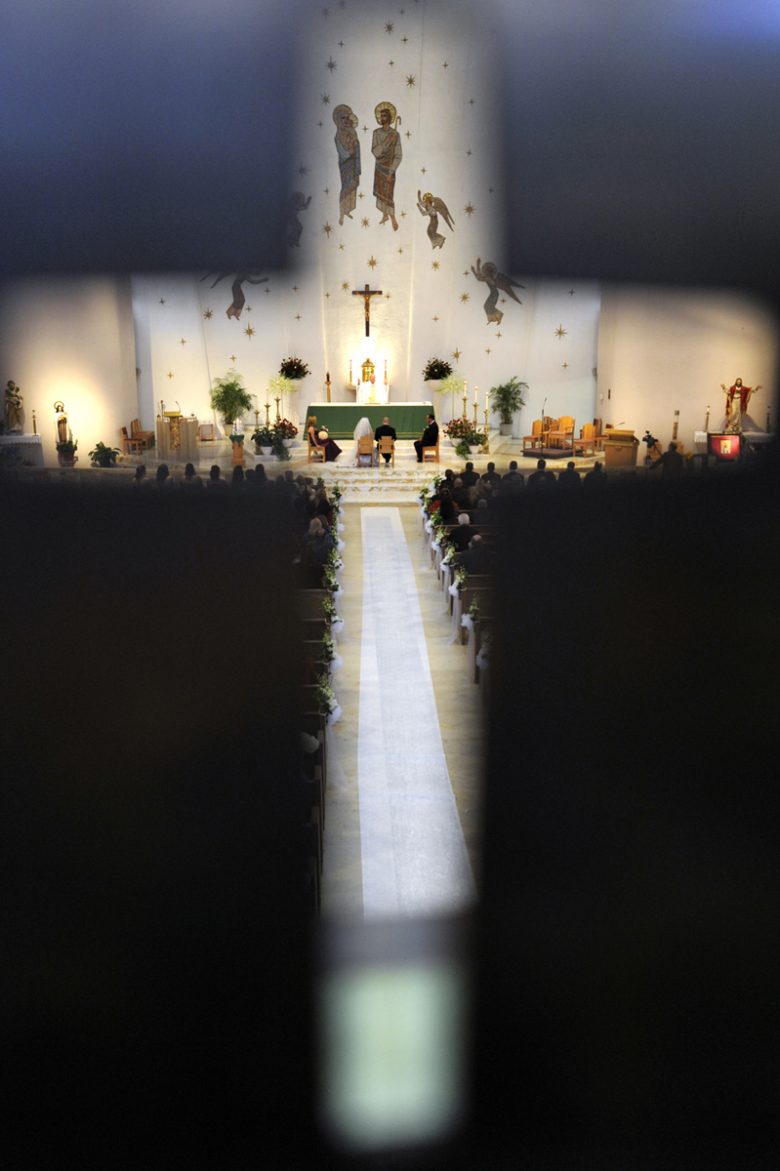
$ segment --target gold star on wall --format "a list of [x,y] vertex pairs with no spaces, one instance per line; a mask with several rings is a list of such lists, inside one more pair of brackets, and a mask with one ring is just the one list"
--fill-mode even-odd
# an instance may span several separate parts
[[324,296],[325,296],[326,299],[330,299],[331,295],[329,292],[325,292]]
[[398,253],[401,254],[403,254],[403,248],[401,247],[398,248]]
[[345,281],[341,283],[341,287],[343,291],[349,291],[349,282]]
[[496,333],[496,337],[499,339],[503,336],[500,330]]
[[306,175],[308,173],[308,169],[305,165],[301,164],[298,169],[298,174],[302,176]]
[[461,303],[467,303],[470,299],[470,294],[467,292],[465,292],[460,295],[460,299]]
[[440,262],[438,261],[433,261],[432,264],[432,269],[437,272],[440,268]]
[[323,93],[321,97],[322,104],[326,105],[330,105],[330,95],[327,93]]
[[375,257],[372,255],[367,262],[368,266],[372,269],[374,269],[378,263]]
[[322,229],[328,238],[333,230],[330,224],[326,222]]
[[453,358],[457,363],[462,355],[462,352],[457,348],[452,354]]
[[187,343],[187,339],[183,338],[180,339],[180,344],[182,345],[186,345]]
[[247,325],[243,332],[246,336],[250,338],[254,335],[256,331],[254,329],[251,325]]
[[469,216],[473,215],[476,209],[470,202],[464,208],[464,212]]
[[332,72],[337,68],[337,64],[331,57],[328,61],[326,67]]
[[229,356],[232,363],[236,361],[236,356],[237,355],[233,354]]
[[385,26],[385,30],[387,34],[392,34],[394,30],[394,23],[388,22]]
[[415,76],[411,75],[407,75],[406,82],[407,87],[411,89],[416,86],[416,80]]
[[299,287],[297,286],[292,286],[292,291],[296,293],[296,295],[299,290]]
[[575,294],[575,290],[572,288],[571,290],[570,288],[568,295],[572,296]]
[[171,371],[169,371],[167,375],[167,376],[169,379],[173,379],[174,377],[174,373]]
[[439,320],[439,319],[438,315],[434,315],[432,318],[433,321],[437,323]]
[[492,351],[491,350],[489,347],[485,349],[485,353],[488,355],[490,355]]
[[160,297],[159,302],[160,304],[164,304],[166,303],[165,298]]
[[566,336],[567,332],[560,323],[558,327],[555,331],[555,336],[561,339]]
[[296,314],[295,316],[295,320],[298,321],[302,320],[301,319],[301,315],[300,314]]
[[448,66],[448,62],[445,61],[442,67],[447,70]]
[[564,369],[568,369],[569,365],[568,362],[563,362],[562,364],[562,368]]
[[206,309],[203,314],[204,319],[209,320],[213,317],[213,311],[209,308]]
[[364,228],[368,228],[369,226],[369,219],[365,217],[361,219],[361,227]]
[[391,67],[393,67],[395,63],[394,60],[389,60],[387,64]]

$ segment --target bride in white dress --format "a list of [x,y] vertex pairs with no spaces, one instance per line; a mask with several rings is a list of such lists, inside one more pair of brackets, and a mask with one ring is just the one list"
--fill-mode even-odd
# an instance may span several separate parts
[[354,445],[351,462],[358,467],[358,442],[361,437],[370,436],[373,441],[374,429],[366,416],[360,418],[354,430]]

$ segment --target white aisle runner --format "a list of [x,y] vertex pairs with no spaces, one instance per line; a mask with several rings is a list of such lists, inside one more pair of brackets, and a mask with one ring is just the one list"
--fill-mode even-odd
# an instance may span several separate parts
[[432,914],[461,910],[475,900],[474,883],[444,755],[414,574],[398,508],[370,507],[361,509],[363,548],[363,603],[358,750],[358,772],[364,917]]

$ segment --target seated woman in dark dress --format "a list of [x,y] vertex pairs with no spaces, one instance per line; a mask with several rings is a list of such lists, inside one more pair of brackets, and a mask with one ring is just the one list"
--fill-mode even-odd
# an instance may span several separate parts
[[326,462],[330,462],[335,461],[341,452],[341,448],[328,436],[326,427],[318,427],[316,416],[309,416],[307,423],[307,433],[313,445],[324,449]]

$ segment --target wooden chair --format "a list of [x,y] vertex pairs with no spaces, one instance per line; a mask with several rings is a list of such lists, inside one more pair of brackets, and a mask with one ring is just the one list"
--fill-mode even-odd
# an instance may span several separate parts
[[358,467],[366,460],[369,466],[373,466],[374,460],[374,443],[373,438],[369,435],[358,437],[357,459]]
[[[389,453],[391,457],[390,462],[394,468],[394,458],[395,442],[391,436],[381,436],[378,445],[378,454],[380,458]],[[425,449],[423,449],[423,460],[425,457]]]
[[154,446],[155,435],[154,431],[142,429],[138,418],[134,418],[131,422],[130,437],[133,441],[142,441],[146,447],[150,447]]
[[532,421],[532,429],[531,434],[523,437],[522,442],[522,451],[540,449],[543,445],[543,419],[537,419]]
[[215,428],[213,423],[200,423],[198,429],[198,439],[202,442],[213,442],[215,439]]
[[120,428],[120,446],[123,454],[138,454],[143,452],[146,446],[143,439],[133,438],[128,435],[127,428],[124,426]]
[[439,445],[439,439],[437,438],[436,446],[424,446],[421,450],[423,464],[427,461],[436,462],[440,462]]
[[561,416],[557,421],[557,426],[549,431],[547,439],[548,445],[552,448],[573,449],[574,443],[574,429],[575,421],[573,417],[569,416]]
[[308,463],[320,461],[325,464],[325,449],[312,442],[311,436],[307,432],[308,446]]

